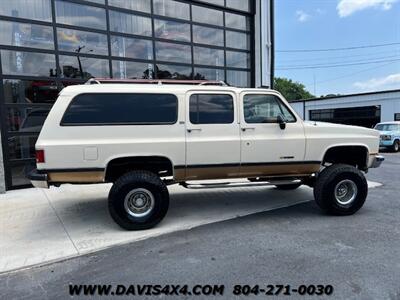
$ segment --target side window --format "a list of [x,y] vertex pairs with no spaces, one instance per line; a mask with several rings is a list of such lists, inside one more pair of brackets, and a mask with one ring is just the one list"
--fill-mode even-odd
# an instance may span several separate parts
[[194,94],[196,95],[191,95],[189,103],[190,115],[190,122],[193,124],[229,124],[233,123],[234,119],[234,112],[233,99],[231,95],[223,94]]
[[72,125],[106,125],[143,124],[172,124],[177,122],[177,99],[175,95],[167,94],[136,94],[106,93],[102,94],[96,93],[84,94],[78,95],[72,100],[63,117],[61,125],[65,126]]
[[278,97],[272,95],[258,94],[248,94],[244,96],[243,104],[244,102],[244,115],[246,123],[277,123],[277,116],[282,115],[287,122],[295,122],[296,120],[292,113],[285,106]]

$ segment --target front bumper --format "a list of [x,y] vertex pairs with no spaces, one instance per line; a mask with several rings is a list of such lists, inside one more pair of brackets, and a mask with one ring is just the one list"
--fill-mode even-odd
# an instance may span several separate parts
[[49,187],[47,175],[48,174],[42,173],[35,168],[36,169],[31,170],[27,176],[28,180],[29,178],[31,182],[34,187],[41,188],[49,188]]
[[370,165],[370,168],[378,168],[385,159],[382,155],[375,154],[377,155],[372,156],[372,161]]
[[392,140],[380,140],[380,147],[389,147],[393,146],[394,141]]

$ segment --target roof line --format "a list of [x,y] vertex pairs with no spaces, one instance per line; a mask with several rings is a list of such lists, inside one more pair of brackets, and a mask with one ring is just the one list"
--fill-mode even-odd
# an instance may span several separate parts
[[291,103],[296,102],[320,101],[330,99],[341,98],[357,96],[371,95],[389,93],[396,92],[400,92],[400,89],[396,89],[392,90],[388,90],[371,92],[359,93],[350,94],[333,96],[323,97],[310,98],[304,99],[288,101]]

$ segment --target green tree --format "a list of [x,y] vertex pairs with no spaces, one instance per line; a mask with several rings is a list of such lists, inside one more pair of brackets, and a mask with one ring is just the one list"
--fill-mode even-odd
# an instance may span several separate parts
[[298,100],[312,98],[316,97],[309,92],[308,92],[303,84],[296,82],[295,82],[290,79],[278,77],[274,78],[274,89],[280,92],[288,101]]

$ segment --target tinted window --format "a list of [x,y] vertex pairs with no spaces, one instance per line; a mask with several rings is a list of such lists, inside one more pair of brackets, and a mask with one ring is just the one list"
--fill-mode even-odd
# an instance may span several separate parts
[[24,135],[22,136],[9,136],[8,139],[9,155],[10,159],[16,160],[17,159],[27,159],[34,158],[35,156],[35,144],[37,140],[37,135]]
[[192,95],[190,98],[190,122],[193,124],[231,124],[234,120],[234,115],[233,100],[232,96],[228,95],[220,94],[201,94],[197,95]]
[[188,20],[190,17],[190,11],[189,6],[188,4],[176,1],[168,0],[154,0],[154,13],[160,15],[177,18],[184,19]]
[[14,132],[19,132],[23,133],[32,132],[40,132],[42,126],[45,120],[50,109],[50,107],[37,108],[31,107],[25,107],[16,106],[12,107],[7,107],[7,118],[8,130]]
[[160,38],[173,40],[180,41],[190,42],[190,24],[178,22],[167,20],[162,20],[154,19],[154,31],[155,37]]
[[224,71],[223,69],[200,68],[195,68],[194,71],[194,79],[199,80],[225,80]]
[[226,30],[226,47],[246,50],[250,48],[249,35],[245,33],[235,32]]
[[224,46],[224,34],[223,30],[208,27],[193,25],[193,42],[196,43],[211,45],[218,46]]
[[250,9],[250,5],[249,0],[227,0],[226,2],[226,6],[230,8],[246,11],[249,11]]
[[87,1],[95,3],[102,4],[104,5],[105,4],[105,0],[85,0]]
[[153,79],[153,65],[150,63],[134,62],[130,61],[112,60],[113,72],[113,78],[132,79]]
[[106,29],[106,24],[105,20],[106,18],[106,14],[104,9],[91,6],[82,5],[63,1],[56,1],[56,19],[57,23],[79,26],[94,28],[99,29]]
[[288,122],[295,122],[295,118],[281,102],[277,97],[272,95],[253,94],[249,94],[244,96],[244,115],[246,123],[276,123],[278,115],[282,115],[286,120]]
[[0,44],[6,45],[24,47],[40,48],[45,49],[54,49],[53,29],[49,26],[38,25],[16,22],[0,21]]
[[192,19],[193,21],[207,24],[223,26],[223,12],[221,11],[193,5],[192,8]]
[[153,59],[153,49],[151,40],[147,40],[134,38],[130,38],[118,36],[111,36],[111,45],[112,55],[115,56],[133,58],[145,59],[149,59],[149,60]]
[[8,16],[15,17],[39,20],[44,21],[50,21],[50,23],[52,19],[51,8],[50,0],[0,0],[0,14]]
[[100,125],[143,124],[175,123],[177,119],[177,100],[176,96],[167,94],[82,94],[75,97],[72,101],[64,115],[62,121],[62,125],[86,124],[91,125],[96,124]]
[[198,47],[194,47],[193,52],[194,50],[194,63],[197,64],[205,65],[218,66],[224,66],[224,52],[225,51],[212,48]]
[[29,81],[13,79],[4,79],[3,82],[4,96],[4,100],[6,104],[35,104],[39,103],[43,104],[48,103],[53,103],[58,96],[59,90],[55,82],[54,81],[40,80]]
[[191,46],[187,45],[177,44],[173,43],[157,42],[155,43],[156,51],[156,56],[157,60],[165,61],[169,62],[190,63],[191,63]]
[[114,11],[109,11],[110,23],[110,30],[112,31],[133,34],[147,36],[152,36],[152,30],[151,19],[146,17],[139,16],[131,14],[122,13]]
[[157,76],[158,79],[169,79],[184,80],[188,80],[192,79],[192,70],[191,66],[166,65],[157,64],[155,69]]
[[225,13],[225,21],[226,27],[229,27],[244,30],[248,30],[249,28],[249,21],[247,17],[240,15],[229,13]]
[[2,66],[2,70],[3,74],[10,75],[38,76],[55,77],[55,55],[53,54],[36,53],[30,52],[16,51],[2,50],[0,51]]
[[108,0],[108,5],[112,6],[125,8],[127,9],[139,11],[144,12],[148,12],[148,14],[151,10],[151,1],[145,0],[125,1],[127,0]]
[[85,31],[75,30],[70,29],[58,28],[57,31],[58,42],[58,46],[59,50],[72,52],[76,52],[79,47],[83,47],[79,53],[89,53],[103,55],[108,55],[107,36],[104,34],[94,33]]
[[[30,180],[26,177],[26,173],[27,165],[24,161],[20,162],[13,162],[13,164],[10,168],[12,184],[14,186],[30,185]],[[34,157],[34,151],[32,151],[32,157]],[[34,148],[34,142],[33,145],[33,150]],[[34,159],[31,160],[34,162]],[[11,151],[13,150],[8,150]]]
[[246,71],[228,70],[227,71],[227,83],[233,86],[240,87],[246,87],[250,85],[250,73]]
[[199,1],[210,3],[214,5],[224,6],[224,0],[201,0]]
[[226,51],[226,63],[228,67],[243,68],[248,68],[250,65],[250,54],[245,52],[240,52]]
[[[109,65],[108,60],[104,59],[92,58],[86,57],[70,56],[60,55],[59,58],[60,67],[64,78],[83,78],[85,79],[95,77],[109,77]],[[81,65],[78,65],[80,61]]]

